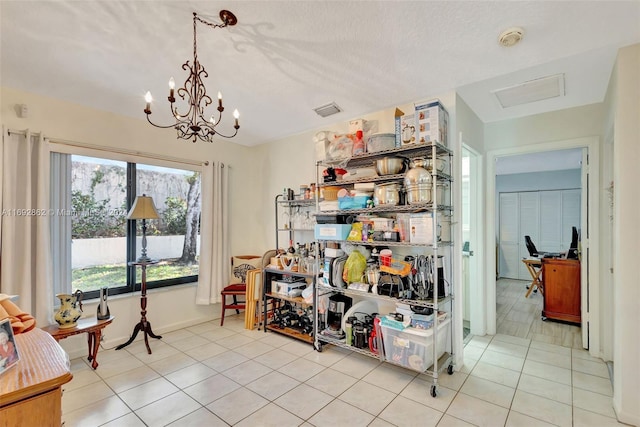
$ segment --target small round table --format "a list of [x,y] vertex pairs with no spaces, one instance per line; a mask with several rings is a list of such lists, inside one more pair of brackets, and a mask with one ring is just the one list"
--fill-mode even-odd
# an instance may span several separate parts
[[101,340],[102,330],[114,320],[115,316],[111,316],[107,319],[99,320],[95,317],[91,318],[78,319],[76,327],[66,328],[59,328],[58,325],[51,325],[41,328],[47,332],[57,341],[67,338],[67,337],[83,333],[88,333],[88,360],[93,363],[90,364],[94,370],[98,367],[97,356],[99,345]]

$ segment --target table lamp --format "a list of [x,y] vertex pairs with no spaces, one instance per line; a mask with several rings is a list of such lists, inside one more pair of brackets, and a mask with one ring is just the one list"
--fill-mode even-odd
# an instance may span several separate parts
[[159,216],[153,201],[152,197],[144,195],[140,196],[137,196],[127,216],[127,219],[132,220],[142,220],[142,229],[143,233],[142,238],[142,243],[141,254],[137,261],[138,262],[149,262],[152,260],[147,256],[146,245],[147,247],[146,234],[147,227],[146,220],[149,219],[159,219]]

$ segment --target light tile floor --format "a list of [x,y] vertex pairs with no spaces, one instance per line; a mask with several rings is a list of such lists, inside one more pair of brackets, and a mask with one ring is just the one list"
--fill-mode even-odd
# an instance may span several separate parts
[[577,346],[574,327],[560,324],[538,327],[540,295],[524,300],[524,282],[500,280],[498,298],[499,333],[495,336],[473,337],[466,343],[463,367],[452,375],[441,376],[437,399],[430,396],[430,378],[342,349],[326,346],[322,353],[315,352],[311,346],[270,332],[245,330],[243,317],[229,315],[223,328],[215,321],[164,334],[162,340],[151,340],[152,355],[147,354],[143,342],[139,340],[122,350],[101,350],[99,354],[100,367],[94,372],[82,358],[72,360],[73,380],[64,387],[62,416],[66,426],[208,426],[373,426],[605,426],[617,424],[611,404],[612,389],[606,365]]

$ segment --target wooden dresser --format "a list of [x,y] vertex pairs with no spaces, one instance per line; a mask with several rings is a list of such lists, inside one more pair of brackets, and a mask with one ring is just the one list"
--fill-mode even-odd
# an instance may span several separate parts
[[36,328],[29,332],[16,335],[15,340],[20,357],[19,362],[0,375],[0,427],[6,427],[54,427],[61,427],[61,386],[72,379],[68,355],[49,334],[40,329]]
[[542,279],[544,295],[544,303],[542,315],[548,319],[552,319],[581,324],[581,293],[580,270],[580,261],[567,259],[542,258]]

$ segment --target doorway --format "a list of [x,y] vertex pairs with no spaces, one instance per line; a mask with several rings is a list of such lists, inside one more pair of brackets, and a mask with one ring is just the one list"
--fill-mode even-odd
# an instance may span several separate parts
[[463,296],[464,303],[463,310],[463,325],[465,334],[482,335],[486,334],[486,324],[483,320],[482,309],[484,305],[483,278],[481,271],[482,260],[481,262],[482,251],[478,250],[481,245],[481,233],[483,221],[482,202],[482,193],[481,156],[462,141],[461,192],[462,205],[461,226],[463,246],[462,251],[462,270]]
[[487,234],[485,242],[485,252],[487,259],[485,270],[485,277],[487,301],[486,309],[487,333],[494,335],[497,331],[497,296],[496,279],[499,254],[497,250],[499,239],[499,228],[496,222],[499,208],[496,186],[496,163],[498,159],[507,156],[571,149],[584,149],[583,164],[581,171],[581,197],[580,226],[582,239],[581,287],[582,301],[581,305],[582,317],[582,345],[586,348],[599,348],[599,320],[596,315],[590,318],[589,313],[598,313],[598,298],[589,298],[589,295],[597,295],[599,288],[598,276],[599,272],[599,251],[597,238],[588,239],[598,234],[599,200],[598,188],[599,176],[598,165],[599,143],[597,137],[587,137],[568,140],[491,151],[487,153],[487,167],[486,216],[485,227]]

